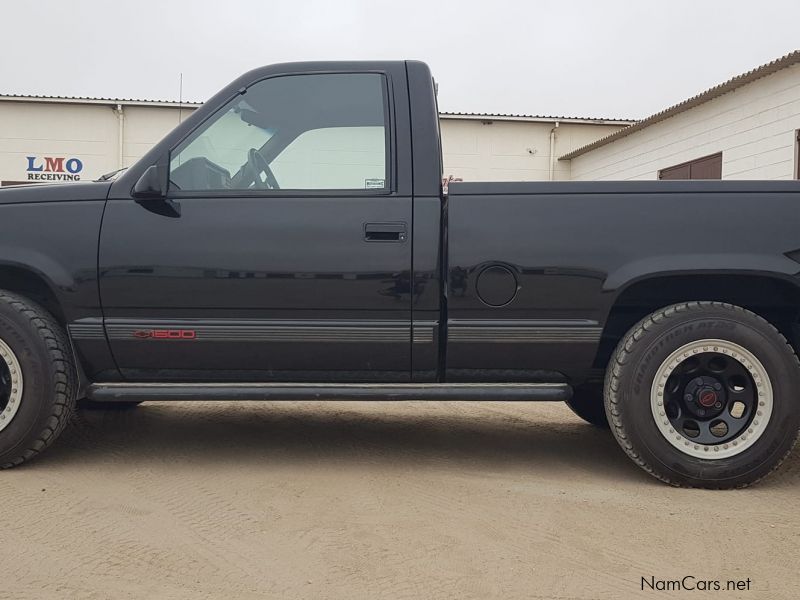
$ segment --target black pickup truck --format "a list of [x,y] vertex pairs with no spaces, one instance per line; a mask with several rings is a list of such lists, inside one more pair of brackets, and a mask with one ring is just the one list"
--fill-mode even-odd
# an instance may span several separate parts
[[34,456],[55,440],[77,403],[133,405],[146,400],[386,399],[563,401],[588,422],[610,428],[622,447],[641,468],[669,484],[718,488],[746,486],[774,470],[791,449],[800,428],[800,367],[795,350],[800,342],[800,183],[746,182],[453,183],[444,194],[435,87],[428,67],[419,61],[286,63],[257,69],[234,81],[178,126],[137,163],[113,179],[88,183],[11,188],[0,192],[0,465],[10,468]]

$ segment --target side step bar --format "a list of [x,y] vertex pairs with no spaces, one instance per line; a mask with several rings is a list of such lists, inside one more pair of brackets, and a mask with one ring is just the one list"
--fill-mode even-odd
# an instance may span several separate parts
[[472,401],[566,401],[572,397],[572,388],[566,383],[488,383],[484,384],[462,383],[379,384],[317,383],[130,383],[94,383],[87,388],[87,395],[90,400],[108,402],[198,400],[357,400],[449,400]]

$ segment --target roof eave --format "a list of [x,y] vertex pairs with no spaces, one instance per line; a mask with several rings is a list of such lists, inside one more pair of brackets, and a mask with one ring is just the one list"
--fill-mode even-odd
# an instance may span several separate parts
[[107,106],[134,106],[157,107],[182,108],[199,108],[203,103],[170,101],[99,98],[54,97],[25,96],[21,95],[0,95],[0,101],[11,102],[41,103],[54,104],[83,104]]
[[554,123],[567,123],[601,125],[620,126],[629,126],[637,121],[634,120],[582,117],[548,116],[522,115],[497,114],[481,113],[466,113],[440,112],[440,118],[450,120],[504,121]]
[[753,82],[782,70],[800,63],[800,50],[796,50],[782,57],[765,64],[745,73],[741,74],[690,98],[652,115],[627,127],[563,155],[557,160],[569,160],[577,157],[648,127],[685,111],[696,107]]

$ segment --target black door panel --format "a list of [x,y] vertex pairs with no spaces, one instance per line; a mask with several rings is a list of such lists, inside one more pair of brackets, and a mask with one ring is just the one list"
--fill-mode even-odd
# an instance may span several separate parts
[[180,217],[158,215],[132,200],[111,200],[106,210],[100,249],[101,291],[109,340],[118,364],[128,377],[148,379],[155,371],[166,377],[277,380],[328,380],[408,379],[410,366],[410,295],[411,239],[389,243],[368,243],[364,235],[366,223],[411,223],[411,199],[392,196],[366,197],[278,197],[266,194],[260,197],[190,198],[180,200]]

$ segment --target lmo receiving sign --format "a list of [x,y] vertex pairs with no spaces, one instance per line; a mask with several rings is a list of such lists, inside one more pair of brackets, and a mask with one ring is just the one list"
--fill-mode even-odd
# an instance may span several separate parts
[[73,157],[69,158],[63,157],[45,157],[41,158],[34,156],[27,156],[27,179],[30,181],[80,181],[83,168],[83,164],[80,159]]

